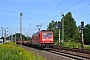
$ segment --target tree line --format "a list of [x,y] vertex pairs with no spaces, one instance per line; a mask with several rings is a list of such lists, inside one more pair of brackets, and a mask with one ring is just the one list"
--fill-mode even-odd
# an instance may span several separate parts
[[[70,42],[76,42],[77,43],[77,42],[81,42],[81,34],[79,29],[80,29],[80,26],[76,26],[76,22],[75,19],[72,17],[72,13],[71,12],[69,12],[61,19],[61,21],[60,21],[62,23],[63,20],[64,20],[64,40],[66,42],[70,41]],[[47,30],[50,30],[54,32],[54,38],[56,43],[58,41],[58,28],[57,29],[58,21],[54,21],[53,19],[52,21],[49,23],[49,25],[47,26]],[[84,27],[84,43],[88,45],[90,44],[90,24],[88,24]],[[60,30],[60,35],[62,35],[62,26]],[[61,39],[63,38],[60,36]],[[63,25],[61,24],[61,26]],[[64,19],[63,18],[64,18]]]
[[[13,41],[15,41],[15,36],[16,34],[16,41],[20,40],[20,33],[18,33],[11,35],[6,38],[8,41],[10,39],[11,40],[13,36]],[[22,34],[22,40],[31,40],[31,37],[30,36],[26,36]]]
[[[68,42],[77,42],[75,43],[81,42],[82,39],[80,31],[80,26],[76,26],[76,22],[74,18],[73,19],[72,14],[73,13],[69,12],[59,21],[61,22],[61,26],[62,26],[62,22],[64,17],[64,41],[66,42],[70,41]],[[55,42],[58,42],[58,38],[59,34],[58,36],[59,30],[58,32],[58,28],[57,24],[58,26],[58,21],[55,21],[53,20],[48,24],[47,29],[48,30],[55,32],[54,33],[54,38]],[[84,44],[90,45],[90,24],[86,24],[88,25],[85,25],[84,30]],[[31,40],[31,37],[28,36],[27,38],[26,36],[22,34],[22,39],[25,40]],[[16,40],[20,40],[20,33],[16,33]],[[60,29],[60,36],[61,34],[60,38],[62,41],[62,36],[61,38],[62,34],[62,27]],[[15,33],[13,36],[13,40],[15,40]],[[10,36],[11,38],[11,35],[7,37],[7,41],[9,38]],[[3,38],[3,37],[2,36],[2,38]]]

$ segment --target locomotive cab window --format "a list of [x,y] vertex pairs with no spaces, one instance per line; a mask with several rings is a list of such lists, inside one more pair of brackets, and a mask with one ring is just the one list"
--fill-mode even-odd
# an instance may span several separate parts
[[43,33],[43,36],[46,37],[48,36],[49,37],[53,36],[52,35],[52,33]]
[[47,33],[43,33],[44,38],[46,35],[47,37]]
[[52,33],[47,33],[47,36],[51,37],[52,35]]

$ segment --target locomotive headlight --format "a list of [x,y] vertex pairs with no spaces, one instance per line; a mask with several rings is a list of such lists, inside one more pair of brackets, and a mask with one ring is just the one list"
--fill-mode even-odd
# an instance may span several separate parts
[[42,39],[42,41],[45,41],[45,39]]
[[50,41],[53,41],[53,39],[50,39]]
[[45,41],[45,39],[42,39],[43,44]]

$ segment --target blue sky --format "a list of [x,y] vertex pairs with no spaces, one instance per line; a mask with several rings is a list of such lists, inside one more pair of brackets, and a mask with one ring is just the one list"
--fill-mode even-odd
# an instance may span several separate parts
[[[20,15],[21,11],[23,13],[22,20],[22,30],[23,34],[27,35],[28,34],[30,36],[37,31],[37,29],[36,25],[38,25],[42,24],[41,29],[46,29],[48,24],[53,20],[57,21],[61,20],[62,17],[61,14],[64,13],[64,15],[69,12],[72,12],[72,16],[73,16],[76,22],[77,26],[79,26],[82,20],[83,22],[84,20],[86,26],[86,24],[90,24],[90,19],[89,21],[90,13],[90,0],[0,0],[0,31],[1,29],[2,31],[1,27],[5,28],[8,27],[10,27],[6,30],[9,31],[14,34],[16,32],[20,32]],[[1,31],[0,32],[0,38],[1,36]],[[8,35],[8,32],[7,33]]]

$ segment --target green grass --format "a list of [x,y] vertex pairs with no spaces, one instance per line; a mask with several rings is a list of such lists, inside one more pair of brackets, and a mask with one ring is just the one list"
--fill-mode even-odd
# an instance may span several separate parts
[[0,60],[45,60],[45,59],[41,57],[36,55],[32,52],[30,52],[26,50],[25,49],[20,47],[16,44],[12,42],[11,43],[1,44],[0,45]]
[[[70,42],[66,42],[62,43],[61,41],[60,45],[63,47],[66,47],[71,49],[72,48],[80,48],[81,50],[81,43]],[[90,50],[90,45],[84,45],[84,49],[89,50]],[[55,44],[57,47],[58,43],[58,42],[56,42]]]
[[90,45],[84,45],[84,48],[88,50],[90,50]]
[[[63,44],[64,47],[73,48],[81,48],[81,44],[73,42],[64,42],[64,46]],[[89,50],[90,50],[90,46],[88,45],[84,45],[84,49]]]
[[73,48],[80,48],[82,46],[80,44],[73,42],[64,42],[64,46],[63,44],[64,47]]

